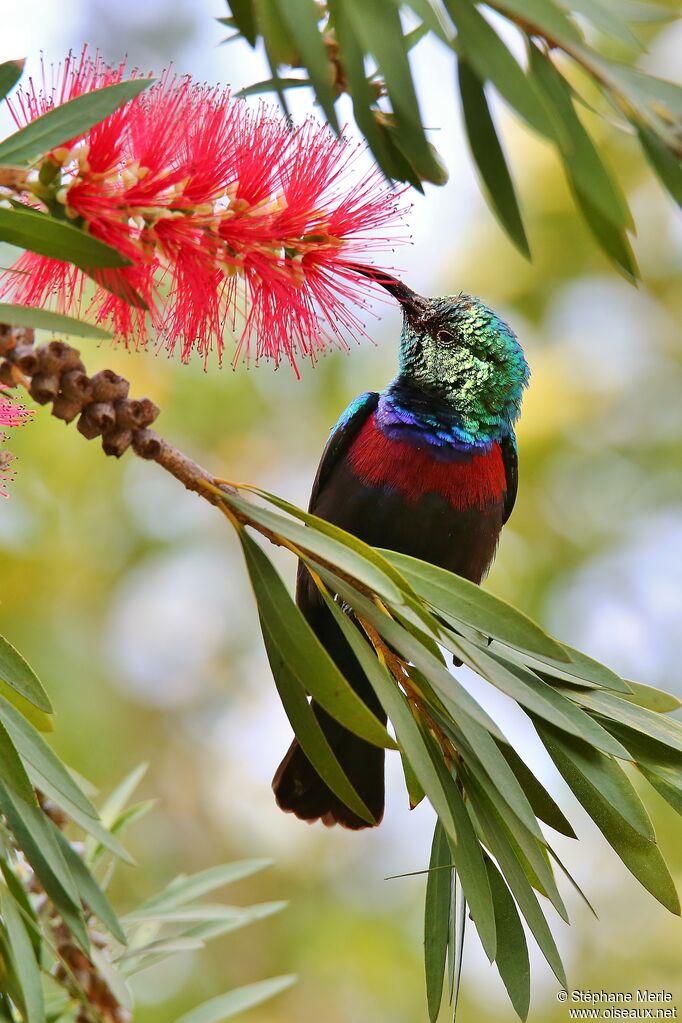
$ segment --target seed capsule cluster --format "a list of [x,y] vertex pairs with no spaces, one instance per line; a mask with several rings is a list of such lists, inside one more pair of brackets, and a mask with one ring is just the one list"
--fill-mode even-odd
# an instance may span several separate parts
[[10,387],[25,383],[32,398],[40,405],[52,404],[51,414],[68,424],[78,417],[77,428],[86,439],[102,438],[102,447],[105,453],[118,458],[131,446],[143,457],[150,457],[145,448],[150,439],[146,431],[159,415],[159,409],[149,398],[135,399],[128,398],[129,382],[111,370],[103,370],[91,377],[87,375],[78,350],[63,341],[57,340],[35,347],[33,330],[0,325],[0,383]]

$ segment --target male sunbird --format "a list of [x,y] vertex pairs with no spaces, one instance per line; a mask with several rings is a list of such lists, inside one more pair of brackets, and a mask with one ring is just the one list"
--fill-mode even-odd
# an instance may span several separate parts
[[[465,294],[426,299],[390,276],[377,274],[376,280],[402,303],[403,316],[398,374],[384,391],[360,394],[344,411],[328,439],[313,486],[308,510],[375,546],[390,549],[430,562],[479,584],[492,562],[502,526],[510,516],[517,495],[518,461],[514,429],[530,373],[521,347],[511,328],[479,300]],[[273,787],[279,807],[306,821],[359,829],[370,826],[328,789],[295,739],[274,776]],[[378,824],[384,811],[384,751],[353,735],[313,702],[314,711],[341,767]],[[383,723],[386,718],[374,692],[303,564],[298,571],[296,600],[305,617],[350,684]]]

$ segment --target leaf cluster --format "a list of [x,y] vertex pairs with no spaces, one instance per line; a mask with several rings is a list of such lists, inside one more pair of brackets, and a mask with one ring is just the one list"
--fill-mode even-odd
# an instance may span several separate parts
[[[410,64],[411,51],[426,37],[433,37],[453,53],[453,72],[470,148],[486,199],[509,238],[526,257],[531,255],[516,189],[490,105],[491,95],[497,95],[525,126],[556,149],[577,207],[600,248],[621,272],[632,280],[639,274],[628,237],[635,227],[627,201],[596,140],[585,126],[586,115],[601,124],[635,137],[648,163],[674,200],[682,205],[681,135],[682,88],[637,69],[636,60],[644,47],[635,25],[670,20],[676,12],[639,0],[625,4],[618,0],[492,0],[486,5],[463,0],[326,0],[228,0],[230,15],[219,20],[254,46],[262,39],[272,70],[272,78],[243,90],[244,95],[274,90],[284,104],[287,89],[309,86],[333,129],[339,130],[335,101],[345,92],[351,97],[355,121],[387,178],[406,182],[421,190],[423,181],[443,184],[448,175],[422,124],[417,85]],[[505,21],[526,48],[521,62],[509,47]],[[280,72],[293,67],[295,75]]]
[[[129,803],[145,771],[143,766],[126,777],[97,810],[76,778],[57,757],[39,733],[52,728],[51,703],[33,670],[7,640],[0,636],[0,1018],[15,1023],[69,1023],[76,1018],[101,1023],[125,1019],[134,1006],[130,981],[137,973],[178,953],[202,949],[206,942],[269,916],[285,907],[281,901],[242,906],[204,900],[216,890],[268,867],[268,860],[244,860],[177,877],[166,888],[123,916],[116,914],[106,893],[117,863],[134,864],[120,840],[125,830],[154,807],[152,801]],[[294,977],[278,977],[229,991],[184,1014],[176,1023],[219,1023],[289,987]]]
[[[528,718],[562,777],[631,874],[672,913],[680,914],[678,895],[656,840],[654,828],[633,781],[634,769],[682,814],[682,723],[667,715],[681,706],[677,699],[652,687],[624,680],[608,668],[550,636],[524,614],[459,576],[396,552],[376,550],[346,532],[262,490],[244,487],[265,504],[221,490],[224,512],[237,528],[256,600],[265,646],[279,694],[298,741],[319,774],[338,797],[371,825],[373,818],[333,753],[307,698],[311,697],[345,727],[372,744],[400,752],[412,807],[426,797],[437,815],[426,894],[425,959],[429,1012],[435,1022],[447,972],[451,999],[456,1001],[466,906],[490,962],[495,961],[517,1013],[525,1020],[530,1000],[530,969],[523,920],[562,986],[568,982],[545,912],[549,903],[567,923],[569,918],[556,878],[562,874],[588,901],[556,853],[541,824],[575,840],[573,827],[557,803],[474,696],[447,667],[445,652],[514,701]],[[392,726],[390,733],[360,700],[311,629],[267,555],[245,527],[288,549],[303,562],[352,648]]]

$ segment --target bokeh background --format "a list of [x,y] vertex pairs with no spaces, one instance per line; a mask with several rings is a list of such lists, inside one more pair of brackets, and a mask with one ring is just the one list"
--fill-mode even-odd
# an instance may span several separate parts
[[[235,538],[222,518],[153,467],[126,456],[118,463],[40,410],[33,424],[12,439],[21,469],[10,500],[0,505],[0,629],[32,660],[57,706],[56,749],[105,794],[136,763],[150,763],[140,795],[158,798],[158,807],[129,837],[140,866],[120,872],[113,895],[123,910],[177,874],[239,857],[270,856],[276,864],[234,892],[242,901],[291,900],[285,913],[140,977],[136,987],[139,1023],[165,1023],[191,1005],[235,985],[290,970],[301,977],[296,988],[250,1015],[254,1023],[324,1020],[328,1023],[417,1023],[426,1019],[421,960],[423,876],[386,881],[387,876],[425,867],[433,822],[427,807],[409,813],[398,763],[389,762],[388,816],[379,830],[355,835],[306,826],[276,811],[269,780],[291,736],[272,684]],[[415,197],[408,224],[413,240],[392,257],[412,287],[427,294],[472,291],[504,314],[526,345],[533,376],[520,428],[521,482],[519,499],[488,584],[564,638],[630,676],[682,693],[679,665],[682,581],[682,219],[623,136],[608,135],[609,157],[630,197],[640,232],[635,246],[645,282],[635,290],[604,263],[574,211],[559,168],[550,151],[499,110],[530,228],[533,265],[520,258],[499,231],[478,192],[451,89],[453,70],[448,54],[426,42],[413,55],[424,98],[424,119],[450,168],[450,185]],[[385,304],[371,330],[376,342],[329,355],[297,381],[286,370],[185,367],[164,358],[82,345],[89,369],[112,366],[162,407],[161,432],[218,474],[255,482],[303,504],[328,430],[347,401],[363,389],[380,389],[394,373],[399,315]],[[567,890],[573,927],[554,922],[573,988],[666,988],[682,1010],[682,926],[641,889],[578,808],[514,706],[485,692],[473,676],[467,680],[573,817],[582,842],[557,841],[558,850],[596,905],[599,921]],[[179,72],[240,87],[267,76],[261,57],[240,42],[222,46],[221,0],[1,0],[0,60],[27,54],[29,73],[38,73],[41,49],[48,64],[87,41],[107,56],[158,70],[172,61]],[[496,973],[487,963],[472,930],[465,956],[461,1020],[505,1023],[515,1018]],[[556,999],[557,984],[535,950],[531,1019],[552,1023],[568,1018]],[[646,65],[669,78],[679,74],[682,23],[652,34]],[[645,793],[672,870],[682,884],[680,823],[651,789]],[[301,117],[309,108],[298,91],[294,110]],[[277,558],[290,582],[295,565]]]

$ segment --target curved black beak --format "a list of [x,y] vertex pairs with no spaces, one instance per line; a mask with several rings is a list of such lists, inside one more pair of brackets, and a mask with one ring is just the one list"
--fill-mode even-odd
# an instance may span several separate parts
[[367,278],[376,282],[396,298],[402,305],[404,314],[408,320],[414,322],[422,319],[429,312],[429,300],[418,294],[401,281],[393,277],[384,271],[367,266],[356,264],[352,268]]

